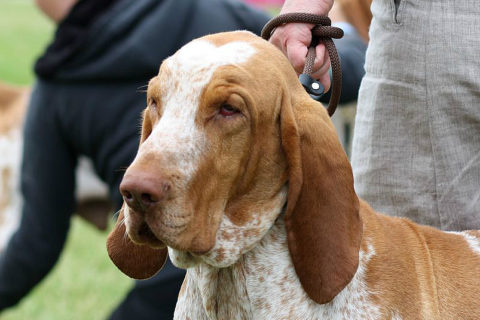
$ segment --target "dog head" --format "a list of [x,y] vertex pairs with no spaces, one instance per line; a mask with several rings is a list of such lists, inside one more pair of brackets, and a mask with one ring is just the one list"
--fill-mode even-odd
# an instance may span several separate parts
[[166,256],[166,246],[175,265],[186,269],[202,262],[218,267],[229,267],[260,241],[283,211],[291,256],[302,285],[311,298],[320,303],[328,302],[348,283],[356,271],[361,235],[361,224],[350,165],[339,143],[334,129],[324,108],[306,94],[288,60],[272,45],[248,32],[232,32],[212,35],[192,41],[163,62],[158,75],[149,82],[140,144],[137,156],[126,172],[120,188],[125,201],[120,218],[108,241],[110,256],[121,270],[133,277],[151,276],[161,267]]

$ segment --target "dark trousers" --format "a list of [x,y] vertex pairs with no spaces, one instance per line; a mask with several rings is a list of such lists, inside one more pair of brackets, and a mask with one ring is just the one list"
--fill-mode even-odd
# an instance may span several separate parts
[[154,277],[150,279],[141,281],[137,281],[134,287],[128,294],[124,300],[116,309],[109,318],[111,320],[123,320],[140,319],[145,320],[149,319],[154,320],[172,320],[179,290],[184,278],[184,271],[173,266],[169,260],[160,272]]

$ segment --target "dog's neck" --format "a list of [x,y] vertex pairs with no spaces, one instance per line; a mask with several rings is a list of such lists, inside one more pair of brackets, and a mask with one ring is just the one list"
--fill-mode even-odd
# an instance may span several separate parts
[[366,252],[360,252],[360,267],[352,282],[330,303],[322,305],[317,304],[306,295],[297,277],[289,254],[283,218],[277,220],[270,231],[257,246],[247,253],[233,266],[226,268],[216,268],[203,263],[187,270],[187,275],[180,293],[175,313],[175,319],[203,319],[207,320],[236,319],[303,319],[307,318],[320,319],[324,318],[329,319],[338,315],[338,310],[343,310],[345,317],[350,313],[352,319],[360,319],[379,312],[373,304],[369,303],[368,292],[364,285],[364,267],[374,252],[371,248]]
[[179,296],[174,319],[206,319],[210,320],[231,319],[253,319],[251,304],[247,290],[247,282],[245,270],[242,270],[245,264],[239,263],[231,267],[225,268],[218,268],[212,267],[206,264],[201,264],[188,270],[183,286],[184,288]]

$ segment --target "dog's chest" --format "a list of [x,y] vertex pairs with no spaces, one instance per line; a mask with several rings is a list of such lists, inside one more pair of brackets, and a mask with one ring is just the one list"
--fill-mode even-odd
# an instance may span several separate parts
[[213,320],[228,319],[253,319],[251,307],[248,297],[248,293],[246,289],[245,273],[240,264],[227,268],[214,268],[205,264],[202,264],[188,270],[176,307],[174,319],[196,319],[200,320],[205,319]]
[[[370,295],[363,281],[364,273],[361,267],[352,281],[334,300],[327,304],[320,305],[311,300],[303,290],[294,270],[288,251],[283,225],[276,224],[258,246],[249,252],[235,265],[228,268],[218,269],[203,264],[188,270],[184,286],[184,292],[180,294],[177,306],[175,319],[215,319],[219,320],[234,319],[368,319],[381,318],[380,311],[370,300]],[[361,254],[361,265],[367,262],[372,252]]]

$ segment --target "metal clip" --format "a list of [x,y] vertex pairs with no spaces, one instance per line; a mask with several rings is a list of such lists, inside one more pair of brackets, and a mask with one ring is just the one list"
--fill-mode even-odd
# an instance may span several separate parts
[[302,85],[310,96],[316,101],[320,101],[320,99],[324,94],[324,86],[319,82],[313,79],[313,78],[306,74],[302,73],[299,77],[299,80]]

